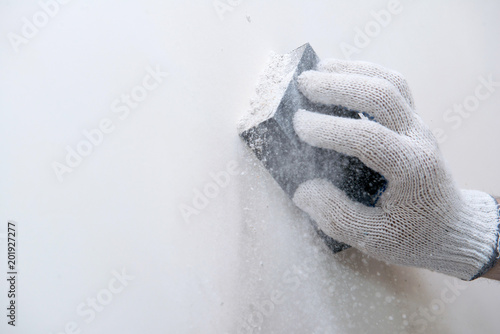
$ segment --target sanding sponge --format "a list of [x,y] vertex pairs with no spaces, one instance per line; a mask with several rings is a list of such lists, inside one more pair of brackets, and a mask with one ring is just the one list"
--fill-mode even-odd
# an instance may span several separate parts
[[[378,198],[385,188],[387,182],[385,178],[362,163],[359,159],[333,151],[311,146],[300,140],[293,128],[293,117],[296,111],[300,109],[331,115],[353,118],[361,118],[361,113],[339,106],[314,104],[298,91],[296,80],[303,71],[314,70],[319,60],[310,44],[306,44],[287,54],[273,56],[263,74],[257,87],[257,96],[251,103],[251,110],[244,116],[239,125],[239,133],[248,146],[291,199],[299,185],[308,180],[319,178],[328,179],[336,186],[345,192],[347,196],[354,200],[369,206],[374,206]],[[334,253],[350,247],[332,239],[317,228],[313,221],[315,228]]]

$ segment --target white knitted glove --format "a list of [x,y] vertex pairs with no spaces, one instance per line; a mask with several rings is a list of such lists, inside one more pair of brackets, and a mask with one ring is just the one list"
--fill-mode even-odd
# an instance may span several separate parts
[[429,129],[415,112],[412,97],[405,80],[400,74],[371,63],[334,60],[328,60],[319,64],[318,71],[304,72],[298,79],[299,90],[312,102],[329,105],[339,105],[367,114],[368,118],[358,119],[343,118],[299,110],[294,117],[294,127],[300,138],[311,145],[336,151],[359,158],[364,164],[383,175],[388,180],[388,186],[374,207],[369,207],[351,200],[327,180],[319,179],[308,181],[300,185],[293,198],[295,204],[310,215],[324,232],[336,240],[349,244],[376,258],[396,264],[422,267],[467,280],[475,279],[492,267],[498,256],[498,230],[499,218],[496,199],[481,191],[459,190],[446,167],[435,138]]

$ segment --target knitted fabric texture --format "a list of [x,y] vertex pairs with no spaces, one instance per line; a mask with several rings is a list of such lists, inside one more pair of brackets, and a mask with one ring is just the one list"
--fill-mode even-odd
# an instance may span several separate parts
[[334,60],[327,60],[320,64],[317,71],[304,72],[298,79],[299,90],[310,100],[317,103],[340,105],[367,115],[371,118],[349,119],[300,110],[294,116],[294,127],[300,138],[311,145],[336,151],[359,158],[364,164],[383,175],[388,181],[387,189],[381,196],[375,207],[369,207],[351,200],[341,191],[326,180],[320,179],[311,180],[300,185],[293,198],[295,204],[310,215],[324,232],[333,238],[353,246],[381,260],[396,264],[422,267],[466,280],[470,280],[480,275],[492,265],[498,255],[498,213],[496,200],[484,192],[458,189],[446,166],[433,134],[416,113],[412,97],[405,79],[398,73],[370,63]]

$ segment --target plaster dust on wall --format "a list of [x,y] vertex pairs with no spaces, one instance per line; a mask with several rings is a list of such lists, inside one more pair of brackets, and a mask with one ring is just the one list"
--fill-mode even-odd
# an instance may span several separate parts
[[410,331],[406,315],[420,298],[415,291],[402,292],[403,286],[420,284],[420,277],[412,268],[395,268],[373,259],[352,248],[333,254],[309,222],[309,218],[297,208],[293,204],[267,171],[249,150],[241,148],[239,165],[245,166],[243,175],[238,178],[235,187],[240,192],[237,196],[240,205],[238,258],[245,259],[238,264],[237,285],[233,297],[239,303],[235,306],[230,333],[369,333],[376,322],[378,328],[387,328]]

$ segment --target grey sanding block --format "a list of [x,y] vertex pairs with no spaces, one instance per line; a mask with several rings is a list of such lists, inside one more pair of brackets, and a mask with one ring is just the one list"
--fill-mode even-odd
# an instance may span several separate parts
[[[252,108],[240,122],[239,131],[241,137],[288,196],[292,198],[298,186],[305,181],[317,178],[327,179],[343,191],[352,199],[369,206],[374,206],[380,195],[385,189],[387,182],[384,177],[366,166],[359,159],[333,151],[311,146],[300,140],[293,128],[293,114],[300,109],[349,118],[360,118],[360,113],[337,105],[319,105],[308,100],[299,91],[296,84],[297,77],[304,71],[315,69],[319,59],[310,45],[306,44],[287,54],[273,56],[257,87],[257,96],[252,102]],[[337,252],[349,247],[348,245],[335,241],[318,229],[316,224],[311,221],[332,252]]]

